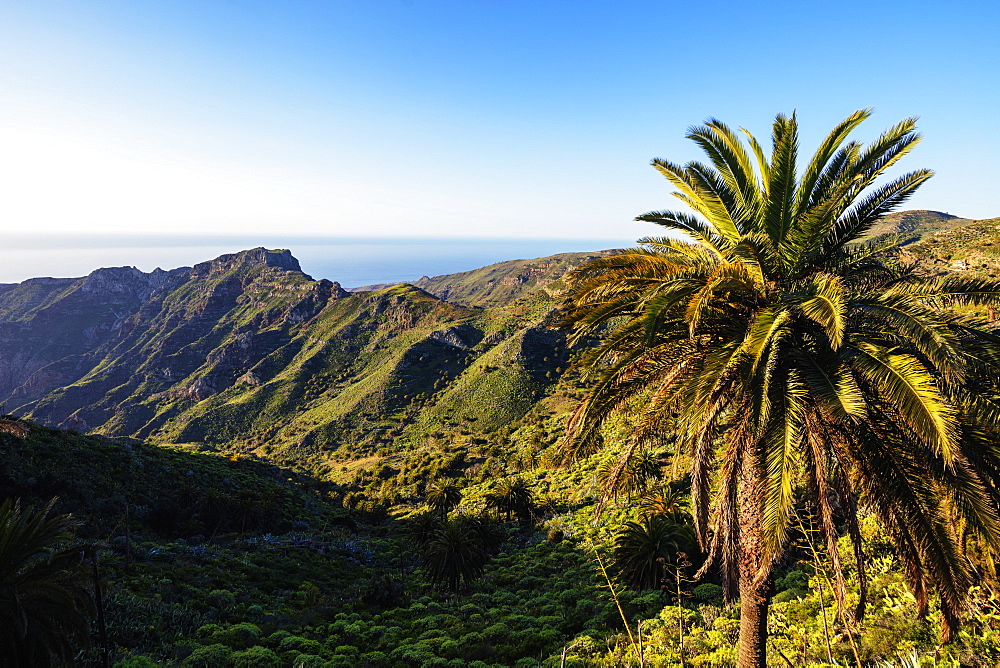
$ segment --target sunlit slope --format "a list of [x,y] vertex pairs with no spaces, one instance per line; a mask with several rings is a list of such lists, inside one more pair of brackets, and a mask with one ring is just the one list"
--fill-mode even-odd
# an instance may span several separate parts
[[[114,303],[85,322],[97,321],[104,336],[33,369],[8,395],[8,406],[47,424],[116,436],[131,436],[173,443],[205,443],[232,450],[257,451],[285,461],[342,458],[403,448],[454,423],[480,434],[511,425],[533,407],[566,367],[564,337],[546,326],[559,294],[560,272],[583,261],[583,257],[544,259],[544,280],[524,280],[525,263],[512,263],[505,293],[512,298],[502,306],[482,307],[454,304],[408,284],[365,292],[346,293],[337,284],[306,277],[288,252],[254,249],[160,276],[153,282],[137,270],[116,273],[94,300]],[[8,314],[32,325],[40,315],[63,322],[65,331],[84,321],[75,318],[76,303],[87,304],[80,278],[9,288]],[[503,277],[492,270],[479,279],[458,277],[467,296],[484,295]],[[146,285],[123,300],[115,296],[132,284]],[[18,343],[30,350],[32,341]]]
[[[337,461],[416,449],[429,439],[482,440],[517,430],[556,398],[576,396],[577,389],[562,378],[576,351],[568,349],[564,334],[549,327],[566,291],[566,272],[598,254],[574,253],[501,263],[470,272],[422,279],[419,286],[401,285],[348,293],[335,283],[306,276],[289,252],[260,249],[220,257],[191,268],[147,274],[131,268],[100,270],[83,279],[41,279],[0,287],[0,380],[7,409],[47,424],[116,436],[130,436],[171,443],[203,443],[230,450],[253,451],[287,463]],[[887,227],[924,235],[903,247],[907,256],[934,271],[992,271],[999,267],[997,220],[971,222],[935,212],[915,211],[888,217]]]
[[949,213],[927,210],[911,210],[887,214],[870,230],[869,236],[874,236],[882,234],[898,234],[904,243],[912,242],[920,239],[929,234],[966,225],[972,221]]
[[[473,310],[449,304],[411,286],[399,286],[377,292],[351,296],[332,302],[306,325],[299,327],[287,345],[262,359],[233,385],[207,399],[187,406],[148,435],[174,441],[208,441],[271,449],[291,445],[326,449],[341,446],[341,440],[374,442],[387,430],[386,419],[405,411],[411,403],[431,390],[436,379],[456,374],[463,366],[464,351],[442,340],[449,328],[458,328],[476,314]],[[405,373],[416,364],[420,373]]]
[[[98,349],[77,356],[77,365],[90,368],[74,382],[57,387],[36,401],[21,406],[35,418],[68,427],[125,435],[138,434],[157,412],[175,401],[198,402],[235,382],[249,364],[289,344],[294,326],[314,316],[329,300],[345,293],[328,281],[313,281],[299,271],[297,262],[288,254],[246,252],[194,267],[179,285],[169,285],[153,294],[119,326],[117,335]],[[42,368],[37,375],[44,376],[50,369]]]
[[917,263],[925,270],[937,273],[946,272],[966,272],[996,277],[1000,272],[1000,217],[969,222],[963,226],[938,231],[925,236],[919,241],[904,247],[904,258]]
[[[423,277],[412,284],[434,295],[453,303],[474,306],[506,306],[528,294],[538,293],[553,297],[561,295],[567,286],[564,279],[567,272],[591,259],[609,254],[614,251],[602,251],[594,253],[564,253],[542,258],[505,261],[470,271],[432,277]],[[356,291],[388,286],[357,287]]]

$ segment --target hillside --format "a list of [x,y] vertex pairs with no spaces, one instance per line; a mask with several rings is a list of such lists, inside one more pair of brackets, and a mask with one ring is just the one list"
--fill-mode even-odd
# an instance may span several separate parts
[[[153,666],[382,666],[465,665],[474,660],[485,666],[537,665],[581,633],[589,640],[617,627],[617,605],[607,597],[578,539],[549,540],[531,524],[497,522],[483,513],[482,495],[492,481],[483,476],[470,478],[462,513],[476,513],[491,535],[488,561],[479,577],[456,591],[440,586],[414,548],[415,528],[427,519],[399,520],[375,504],[340,502],[340,494],[330,486],[261,461],[56,430],[28,423],[26,438],[0,433],[0,499],[11,496],[36,509],[58,493],[55,512],[72,512],[80,524],[79,537],[100,543],[100,574],[110,662],[118,668],[149,668]],[[629,593],[620,598],[628,615],[654,617],[668,597],[655,592],[642,597]],[[78,647],[75,665],[100,667],[100,635],[95,625],[91,647]],[[405,507],[411,513],[425,510],[419,501]]]
[[941,212],[927,210],[912,210],[887,214],[870,231],[868,236],[876,236],[882,234],[898,234],[904,243],[909,243],[920,239],[928,235],[939,231],[963,226],[973,221]]
[[341,511],[314,503],[303,488],[308,479],[269,463],[248,457],[229,458],[182,448],[161,447],[131,439],[116,439],[48,428],[29,423],[25,439],[3,434],[0,441],[0,498],[16,497],[37,507],[57,496],[54,512],[71,513],[83,520],[82,535],[105,539],[124,533],[127,522],[135,532],[169,538],[212,535],[234,531],[286,532],[296,525],[321,525]]
[[[632,425],[625,416],[603,429],[606,450],[564,468],[555,451],[567,416],[585,389],[571,367],[576,354],[561,331],[550,328],[565,291],[564,273],[595,254],[566,254],[352,292],[305,275],[290,253],[257,248],[186,268],[147,274],[131,268],[100,269],[81,279],[38,279],[0,287],[0,355],[7,408],[50,426],[30,423],[26,439],[0,433],[0,497],[19,497],[36,506],[58,495],[56,509],[79,517],[82,538],[99,541],[111,660],[117,668],[161,666],[404,666],[635,666],[633,628],[645,635],[645,665],[734,665],[739,607],[723,603],[716,570],[693,580],[702,560],[686,515],[689,480],[670,478],[671,443],[650,453],[649,472],[633,493],[595,507],[596,491]],[[776,572],[770,643],[789,665],[827,665],[828,656],[865,665],[903,661],[910,650],[958,665],[992,665],[1000,659],[994,597],[976,585],[964,635],[953,645],[937,647],[938,603],[921,617],[890,542],[867,507],[859,522],[871,578],[868,619],[855,637],[835,614],[828,565],[808,516],[803,514]],[[924,235],[904,248],[905,257],[933,271],[994,271],[989,250],[1000,241],[1000,219],[970,221],[915,212],[888,222]],[[517,484],[527,493],[523,512],[503,510]],[[637,584],[627,545],[642,549],[643,580]],[[79,665],[101,665],[96,645],[78,653]],[[847,567],[848,598],[859,596],[857,571]],[[447,487],[457,496],[443,512],[433,503]],[[475,565],[450,581],[441,573],[461,563]]]
[[[554,432],[577,392],[573,379],[562,377],[572,357],[563,334],[547,327],[565,289],[565,272],[599,254],[571,253],[530,260],[514,260],[463,273],[421,278],[415,285],[381,286],[346,292],[338,284],[306,276],[290,253],[259,248],[221,257],[192,267],[146,274],[133,268],[101,269],[82,279],[36,279],[0,287],[0,402],[10,411],[48,425],[165,443],[193,443],[255,454],[314,471],[325,471],[342,482],[372,475],[350,463],[366,459],[373,464],[398,452],[415,452],[444,443],[478,461],[489,459],[491,449],[516,433]],[[882,227],[935,239],[929,261],[942,267],[953,235],[974,235],[984,224],[925,210],[889,215]],[[989,251],[964,250],[948,263],[990,264]]]
[[904,247],[903,258],[917,263],[926,270],[934,273],[964,271],[996,277],[1000,271],[1000,217],[975,221],[971,221],[957,227],[943,229],[926,235],[918,241]]
[[567,365],[563,335],[544,326],[561,292],[564,273],[593,255],[577,254],[510,263],[424,281],[425,286],[453,299],[449,302],[419,287],[403,285],[350,294],[331,281],[312,281],[288,252],[253,249],[187,268],[146,274],[133,268],[101,269],[82,279],[37,279],[0,287],[0,398],[9,411],[52,426],[167,443],[197,443],[256,453],[284,462],[312,466],[423,444],[427,438],[481,437],[514,424],[541,400]]
[[[605,251],[596,253],[566,253],[535,259],[506,261],[469,271],[432,277],[423,277],[412,284],[442,299],[458,304],[483,307],[508,304],[529,292],[544,291],[548,296],[557,297],[565,288],[564,277],[567,272],[591,259],[609,254],[614,251]],[[379,290],[390,286],[385,284],[353,288],[352,292]]]

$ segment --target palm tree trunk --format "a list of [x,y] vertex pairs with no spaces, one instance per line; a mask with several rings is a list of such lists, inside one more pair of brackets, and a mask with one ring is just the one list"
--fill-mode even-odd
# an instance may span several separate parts
[[773,577],[755,587],[750,577],[741,578],[740,589],[740,603],[741,607],[738,661],[738,668],[763,668],[767,665],[766,660],[767,628],[768,612],[773,589]]
[[761,466],[749,461],[737,491],[739,508],[739,589],[741,608],[738,660],[738,668],[767,668],[767,626],[769,605],[774,592],[774,578],[771,572],[761,581],[758,576],[764,564],[765,547],[762,528],[764,499]]

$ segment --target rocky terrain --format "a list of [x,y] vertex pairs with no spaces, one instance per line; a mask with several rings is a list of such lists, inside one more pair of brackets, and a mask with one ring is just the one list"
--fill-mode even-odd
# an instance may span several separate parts
[[132,267],[100,269],[81,279],[36,279],[0,287],[0,399],[8,411],[53,426],[110,435],[256,451],[295,463],[328,456],[349,457],[414,442],[445,427],[480,436],[517,420],[543,398],[567,364],[563,335],[544,326],[564,287],[561,279],[567,270],[594,255],[572,254],[495,265],[478,271],[423,280],[421,286],[403,285],[347,293],[336,283],[307,277],[289,252],[259,248],[221,257],[189,268],[144,273]]

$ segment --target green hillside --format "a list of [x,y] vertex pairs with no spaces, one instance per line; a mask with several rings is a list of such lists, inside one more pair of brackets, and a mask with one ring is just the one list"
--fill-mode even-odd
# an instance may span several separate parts
[[[423,277],[412,284],[440,298],[456,304],[484,307],[504,306],[530,293],[538,293],[550,297],[558,297],[565,289],[564,276],[569,270],[591,259],[605,255],[614,251],[603,251],[596,253],[566,253],[535,259],[506,261],[469,271],[432,277]],[[357,292],[388,287],[388,284],[356,288],[351,291]]]
[[[136,270],[96,273],[86,279],[61,281],[31,303],[14,287],[0,296],[0,304],[32,329],[42,314],[68,331],[80,326],[106,333],[101,339],[60,343],[61,351],[10,373],[7,406],[40,422],[79,430],[172,443],[208,444],[231,451],[251,452],[312,470],[336,462],[412,447],[433,434],[462,432],[480,439],[519,420],[556,384],[569,359],[562,335],[548,330],[546,324],[561,295],[563,274],[593,255],[575,254],[502,264],[476,272],[428,280],[428,287],[462,296],[464,305],[438,297],[419,287],[403,285],[347,294],[334,283],[309,279],[288,252],[254,249],[153,278],[138,272],[147,289],[129,292]],[[53,350],[58,343],[39,335],[7,342],[8,359],[21,359],[17,346]],[[114,304],[82,314],[78,304],[88,296]]]
[[[565,272],[599,254],[571,254],[502,263],[474,271],[351,292],[304,275],[289,252],[254,248],[184,269],[148,274],[129,268],[99,270],[82,279],[38,279],[0,288],[0,384],[8,410],[31,418],[26,438],[0,433],[0,498],[17,497],[36,507],[57,496],[55,510],[76,515],[79,539],[99,543],[111,663],[119,668],[155,666],[391,667],[639,666],[635,633],[641,625],[645,666],[734,666],[739,607],[722,602],[719,574],[712,566],[695,581],[703,557],[691,537],[689,485],[668,441],[650,454],[630,491],[598,505],[596,493],[632,428],[630,415],[620,415],[600,432],[605,451],[566,467],[557,448],[569,414],[587,389],[573,366],[587,346],[569,346],[564,332],[552,328],[565,296]],[[938,666],[985,666],[1000,663],[1000,630],[992,574],[973,583],[966,624],[956,642],[939,648],[940,605],[932,596],[922,618],[889,536],[879,529],[871,508],[862,508],[859,526],[871,582],[863,627],[837,616],[831,564],[807,506],[801,506],[786,557],[777,564],[770,618],[771,650],[789,665],[902,665],[908,655],[934,656]],[[997,274],[1000,219],[974,221],[918,210],[888,217],[876,231],[908,235],[901,257],[933,273],[969,271]],[[643,585],[628,552],[656,531],[671,535],[670,547],[650,548],[636,560],[653,578]],[[90,647],[80,645],[77,664],[99,666],[99,633],[95,626]],[[858,572],[845,563],[848,606],[860,598]],[[969,539],[966,558],[986,564],[985,546]]]
[[913,210],[887,214],[870,230],[869,236],[875,236],[883,234],[898,234],[905,243],[911,242],[922,238],[929,234],[966,225],[973,221],[946,213],[926,210]]
[[905,247],[903,257],[909,261],[916,262],[927,271],[935,273],[948,272],[970,272],[996,277],[1000,268],[1000,217],[976,221],[971,221],[961,226],[945,229],[928,234],[919,241]]

